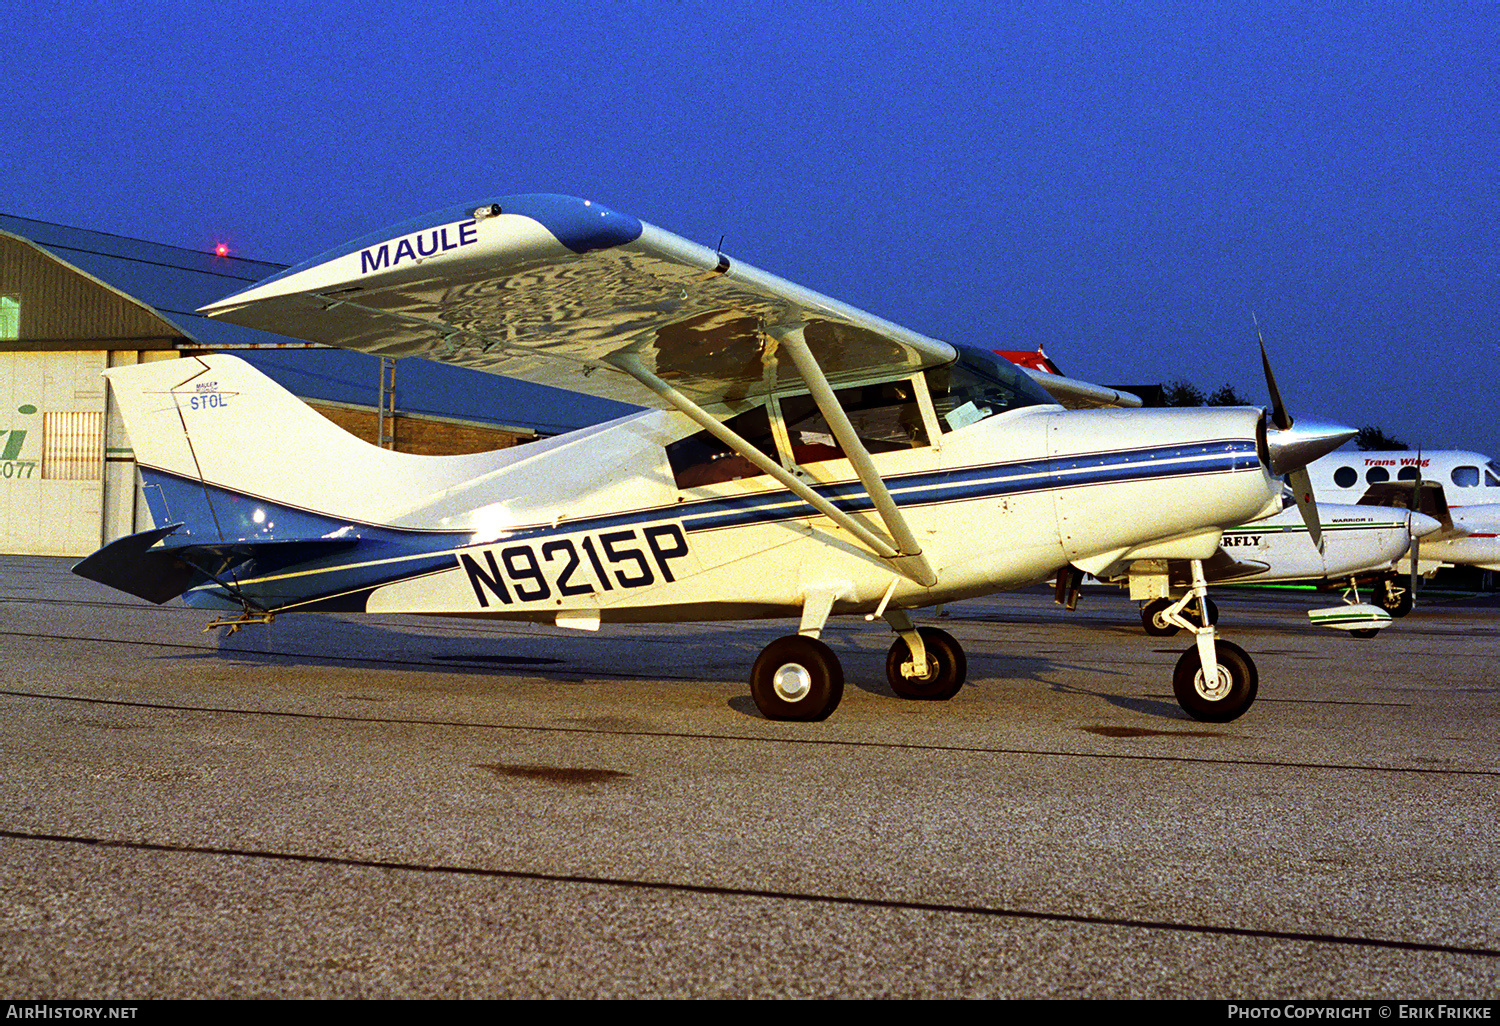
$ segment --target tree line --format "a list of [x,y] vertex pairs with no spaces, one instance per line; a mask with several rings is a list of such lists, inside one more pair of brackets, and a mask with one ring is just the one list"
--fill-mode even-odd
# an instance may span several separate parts
[[[1240,396],[1231,384],[1225,383],[1210,394],[1188,381],[1179,379],[1165,383],[1162,387],[1162,405],[1169,407],[1234,406],[1255,406],[1259,404]],[[1360,428],[1354,440],[1359,450],[1372,451],[1404,451],[1410,448],[1405,442],[1387,434],[1377,425],[1365,425]]]

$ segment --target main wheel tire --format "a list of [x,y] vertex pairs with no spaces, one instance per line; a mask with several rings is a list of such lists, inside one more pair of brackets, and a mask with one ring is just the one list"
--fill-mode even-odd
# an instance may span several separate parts
[[1217,639],[1215,643],[1217,679],[1205,685],[1202,663],[1196,644],[1188,649],[1178,661],[1173,676],[1174,693],[1181,707],[1193,718],[1205,722],[1229,722],[1241,716],[1253,702],[1258,690],[1258,674],[1252,660],[1242,649],[1230,642]]
[[1378,637],[1380,631],[1377,627],[1373,629],[1355,629],[1348,632],[1351,635],[1357,638],[1366,639]]
[[1159,637],[1171,636],[1179,632],[1180,628],[1176,625],[1164,619],[1162,614],[1173,604],[1174,600],[1168,599],[1158,599],[1149,602],[1141,607],[1141,616],[1143,627],[1148,635]]
[[1404,617],[1412,611],[1414,600],[1408,583],[1396,578],[1386,577],[1381,578],[1375,589],[1375,599],[1378,606],[1394,617]]
[[[1143,627],[1149,635],[1162,637],[1174,635],[1180,630],[1178,626],[1166,620],[1164,614],[1176,601],[1171,599],[1158,599],[1144,605],[1141,610]],[[1195,626],[1201,626],[1197,600],[1192,600],[1185,605],[1182,611],[1183,618]],[[1218,609],[1212,599],[1206,599],[1210,625],[1216,624],[1218,620]]]
[[844,681],[842,667],[835,653],[820,640],[799,634],[777,639],[763,649],[753,666],[750,680],[752,697],[762,714],[769,719],[810,722],[826,719],[838,705],[842,697]]
[[937,628],[921,627],[917,629],[923,642],[929,671],[926,677],[919,678],[903,675],[901,667],[912,660],[911,649],[905,639],[898,637],[889,650],[886,662],[887,678],[894,692],[902,698],[924,700],[947,700],[955,696],[967,679],[967,661],[963,648],[950,634]]

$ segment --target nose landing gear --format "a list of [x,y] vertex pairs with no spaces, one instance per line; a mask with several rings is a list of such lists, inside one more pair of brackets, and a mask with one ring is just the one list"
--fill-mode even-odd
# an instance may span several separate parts
[[[1201,560],[1191,560],[1193,586],[1188,596],[1171,604],[1161,615],[1176,629],[1190,629],[1195,635],[1195,645],[1183,653],[1174,669],[1173,682],[1174,694],[1182,708],[1194,719],[1207,722],[1229,722],[1241,716],[1253,702],[1258,690],[1258,674],[1253,661],[1239,646],[1216,638],[1217,611],[1208,599],[1206,578]],[[1194,607],[1196,617],[1186,616],[1186,609]]]

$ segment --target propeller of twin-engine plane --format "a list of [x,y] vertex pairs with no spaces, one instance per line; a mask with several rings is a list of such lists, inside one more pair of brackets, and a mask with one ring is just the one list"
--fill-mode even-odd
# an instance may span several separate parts
[[1407,521],[1409,541],[1410,568],[1409,573],[1409,595],[1414,603],[1418,588],[1419,536],[1415,531],[1413,525],[1413,516],[1418,510],[1421,497],[1422,473],[1422,451],[1419,445],[1417,452],[1416,473],[1412,479],[1412,493],[1408,506]]

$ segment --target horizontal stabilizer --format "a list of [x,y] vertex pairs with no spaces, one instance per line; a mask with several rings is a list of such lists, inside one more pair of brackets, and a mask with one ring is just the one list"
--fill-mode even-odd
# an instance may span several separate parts
[[197,585],[250,560],[273,561],[281,567],[342,551],[359,542],[358,537],[202,543],[156,545],[183,526],[180,522],[117,539],[73,566],[72,573],[160,605]]
[[179,529],[182,523],[174,524],[122,537],[95,552],[74,566],[71,571],[78,575],[157,604],[161,604],[181,594],[201,575],[166,549],[152,549],[157,542]]
[[1367,631],[1372,633],[1390,625],[1392,618],[1389,612],[1369,604],[1344,604],[1327,608],[1310,610],[1307,615],[1313,624],[1326,627],[1353,632]]

